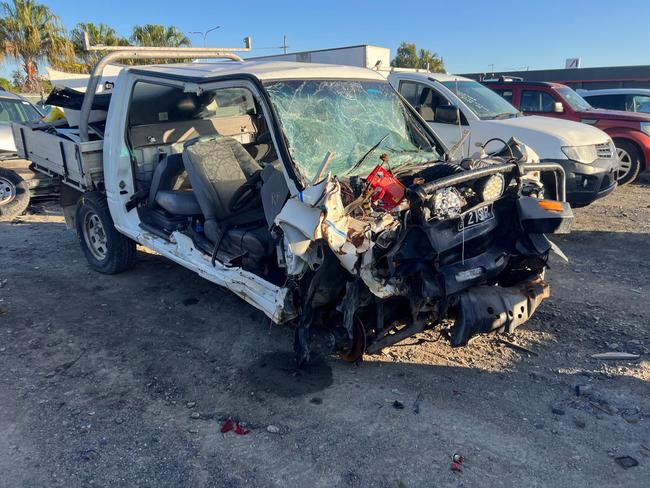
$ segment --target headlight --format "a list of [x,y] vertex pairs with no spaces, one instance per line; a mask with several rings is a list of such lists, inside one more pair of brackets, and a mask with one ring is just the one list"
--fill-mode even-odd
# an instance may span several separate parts
[[650,122],[641,122],[640,125],[640,130],[646,134],[650,136]]
[[453,186],[436,191],[432,200],[432,217],[441,220],[452,218],[460,216],[462,210],[462,206],[466,203],[461,194]]
[[476,187],[477,192],[481,197],[483,201],[488,202],[494,201],[501,197],[505,188],[505,180],[502,174],[495,174],[479,181]]
[[569,159],[580,162],[580,163],[589,164],[596,160],[598,156],[597,157],[596,145],[587,145],[585,146],[565,146],[561,148],[563,152]]

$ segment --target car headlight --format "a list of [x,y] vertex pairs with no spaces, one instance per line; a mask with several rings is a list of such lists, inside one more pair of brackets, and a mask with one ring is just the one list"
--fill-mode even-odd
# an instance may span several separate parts
[[489,202],[494,201],[501,197],[505,188],[505,180],[502,174],[495,174],[483,179],[477,184],[476,189],[478,193],[485,202]]
[[649,136],[650,136],[650,122],[641,122],[640,125],[640,130]]
[[589,164],[596,160],[598,158],[597,154],[596,145],[587,145],[585,146],[564,146],[561,148],[563,152],[569,159],[580,162],[580,163]]
[[461,214],[463,205],[466,203],[461,194],[453,186],[436,191],[432,199],[432,217],[439,220],[443,220],[457,217]]

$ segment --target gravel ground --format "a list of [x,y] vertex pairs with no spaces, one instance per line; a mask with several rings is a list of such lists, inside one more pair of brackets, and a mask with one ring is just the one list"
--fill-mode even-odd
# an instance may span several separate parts
[[[571,260],[568,264],[554,257],[548,275],[553,293],[530,322],[509,337],[492,335],[478,338],[465,348],[453,350],[434,333],[422,334],[354,366],[329,357],[301,372],[291,367],[291,330],[271,325],[263,315],[232,294],[155,255],[141,252],[135,270],[108,277],[89,270],[72,232],[67,230],[56,206],[43,207],[11,224],[0,224],[0,487],[60,486],[389,487],[473,486],[647,486],[650,478],[650,285],[650,185],[628,185],[588,208],[576,210],[575,232],[554,238]],[[619,351],[641,354],[637,361],[592,360],[592,353]],[[246,425],[249,435],[221,434],[220,424],[230,416]],[[463,453],[462,473],[449,470],[452,454]],[[624,470],[615,458],[633,457],[639,464]]]

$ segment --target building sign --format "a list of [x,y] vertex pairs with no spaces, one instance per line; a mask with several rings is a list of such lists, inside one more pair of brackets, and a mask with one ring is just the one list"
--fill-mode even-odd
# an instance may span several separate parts
[[568,69],[580,68],[581,60],[580,58],[567,58],[565,64],[565,68]]

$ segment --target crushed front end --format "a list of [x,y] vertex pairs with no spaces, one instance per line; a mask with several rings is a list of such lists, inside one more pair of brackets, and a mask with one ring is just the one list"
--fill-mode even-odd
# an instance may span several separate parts
[[298,312],[295,347],[299,363],[309,358],[313,326],[324,328],[329,332],[330,346],[348,360],[359,360],[364,353],[373,354],[418,332],[452,323],[446,331],[452,346],[463,346],[474,334],[495,331],[510,332],[529,319],[543,299],[549,297],[549,288],[543,279],[549,253],[555,247],[544,234],[569,232],[574,217],[562,194],[557,200],[543,200],[541,185],[530,175],[534,172],[551,171],[560,181],[564,175],[558,165],[529,164],[525,147],[511,140],[506,152],[489,157],[403,166],[391,171],[385,156],[367,177],[339,178],[328,176],[290,201],[275,220],[282,233],[287,270],[294,290],[292,306]]

